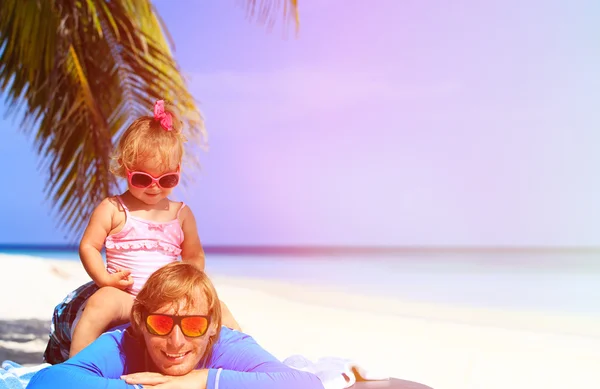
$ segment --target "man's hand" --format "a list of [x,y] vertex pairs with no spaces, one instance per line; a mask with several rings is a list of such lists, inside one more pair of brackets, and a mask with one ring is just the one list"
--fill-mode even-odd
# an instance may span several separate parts
[[201,370],[195,370],[183,376],[173,376],[163,375],[159,373],[144,372],[131,374],[122,376],[121,379],[125,380],[128,384],[134,385],[136,384],[141,385],[145,388],[172,389],[206,389],[206,384],[209,370],[203,369]]

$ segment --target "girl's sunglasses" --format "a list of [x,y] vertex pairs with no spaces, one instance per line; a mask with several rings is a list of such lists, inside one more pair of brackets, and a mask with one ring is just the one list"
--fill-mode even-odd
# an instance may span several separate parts
[[148,332],[154,335],[163,336],[169,335],[172,331],[175,325],[179,326],[183,334],[188,337],[199,337],[203,335],[207,332],[209,326],[210,320],[209,316],[197,315],[181,316],[161,314],[147,314],[145,318],[145,322]]
[[175,187],[179,183],[180,175],[179,171],[172,173],[167,173],[161,176],[156,178],[147,173],[143,172],[133,171],[127,171],[128,179],[129,184],[137,188],[147,188],[156,183],[160,188],[165,189],[170,189]]

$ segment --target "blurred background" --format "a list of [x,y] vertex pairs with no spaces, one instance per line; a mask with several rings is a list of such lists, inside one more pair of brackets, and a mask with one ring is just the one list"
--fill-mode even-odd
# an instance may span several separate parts
[[[185,190],[185,199],[198,215],[201,237],[205,245],[487,246],[600,247],[600,182],[596,173],[600,162],[599,145],[600,57],[596,25],[600,4],[593,1],[479,1],[439,2],[380,0],[375,2],[330,0],[301,2],[301,28],[296,38],[293,28],[274,27],[270,32],[246,20],[245,12],[232,1],[153,1],[174,39],[176,56],[207,123],[209,151],[200,155],[202,170],[194,173],[195,182]],[[0,163],[3,167],[4,185],[0,193],[1,243],[68,243],[53,217],[43,191],[46,177],[29,137],[20,132],[19,121],[8,117],[0,121],[4,139],[0,144]],[[0,102],[0,114],[7,109]]]
[[[206,255],[206,270],[244,330],[281,359],[293,354],[362,358],[383,373],[440,388],[585,388],[600,380],[600,175],[600,87],[599,2],[590,0],[468,0],[446,1],[402,0],[135,0],[62,0],[42,1],[2,0],[0,11],[0,287],[0,359],[37,364],[46,345],[52,309],[65,295],[89,279],[78,260],[77,244],[87,222],[86,213],[105,196],[125,189],[110,182],[103,159],[121,130],[137,116],[147,114],[163,89],[182,91],[184,109],[203,113],[209,150],[191,149],[201,168],[183,167],[188,183],[173,194],[193,209]],[[135,22],[146,29],[129,40],[111,35],[110,18],[96,19],[108,6],[123,28]],[[21,118],[26,106],[15,104],[21,94],[52,119],[22,126]],[[171,50],[180,68],[170,69],[156,58],[157,49]],[[148,4],[153,4],[172,37],[172,48]],[[83,191],[51,197],[63,185]],[[298,31],[293,13],[286,14],[282,5],[300,10]],[[98,106],[106,121],[99,124],[93,108]],[[60,85],[56,94],[47,85]],[[270,19],[261,23],[262,10]]]
[[[174,53],[205,118],[210,151],[199,154],[201,170],[193,172],[194,182],[175,194],[193,207],[210,268],[230,274],[259,274],[354,286],[366,279],[364,288],[392,296],[546,309],[599,313],[600,181],[597,176],[600,115],[600,53],[597,30],[600,3],[593,1],[466,1],[442,2],[383,0],[372,1],[306,0],[299,5],[301,23],[298,34],[278,22],[270,31],[247,20],[247,12],[234,1],[155,0],[154,4],[176,43]],[[32,245],[63,245],[76,243],[81,231],[70,233],[60,226],[44,191],[47,175],[33,146],[33,135],[22,133],[18,120],[2,114],[0,156],[4,182],[0,194],[0,240],[5,252],[26,251]],[[313,261],[293,261],[309,252]],[[0,114],[8,108],[0,102]]]

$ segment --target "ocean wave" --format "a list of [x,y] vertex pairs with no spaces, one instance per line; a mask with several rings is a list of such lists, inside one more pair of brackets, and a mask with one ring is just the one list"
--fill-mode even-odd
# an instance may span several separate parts
[[7,349],[14,351],[29,353],[42,353],[45,349],[48,342],[41,339],[37,338],[27,342],[9,341],[0,340],[0,348]]
[[0,341],[7,341],[24,342],[33,340],[37,338],[37,336],[33,334],[13,333],[4,333],[0,334]]

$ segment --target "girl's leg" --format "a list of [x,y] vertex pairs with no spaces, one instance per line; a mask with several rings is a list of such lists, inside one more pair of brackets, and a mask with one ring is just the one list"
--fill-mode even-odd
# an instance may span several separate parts
[[242,330],[238,322],[236,321],[231,312],[227,306],[223,301],[220,301],[222,317],[222,325],[241,332]]
[[77,314],[84,303],[99,289],[92,280],[68,294],[62,302],[55,307],[52,318],[51,331],[49,335],[49,340],[43,358],[43,362],[53,364],[61,363],[67,360],[69,356],[72,334]]
[[112,287],[102,287],[89,298],[73,333],[70,350],[70,359],[100,336],[106,330],[129,321],[131,309],[133,304],[133,296],[119,289]]

